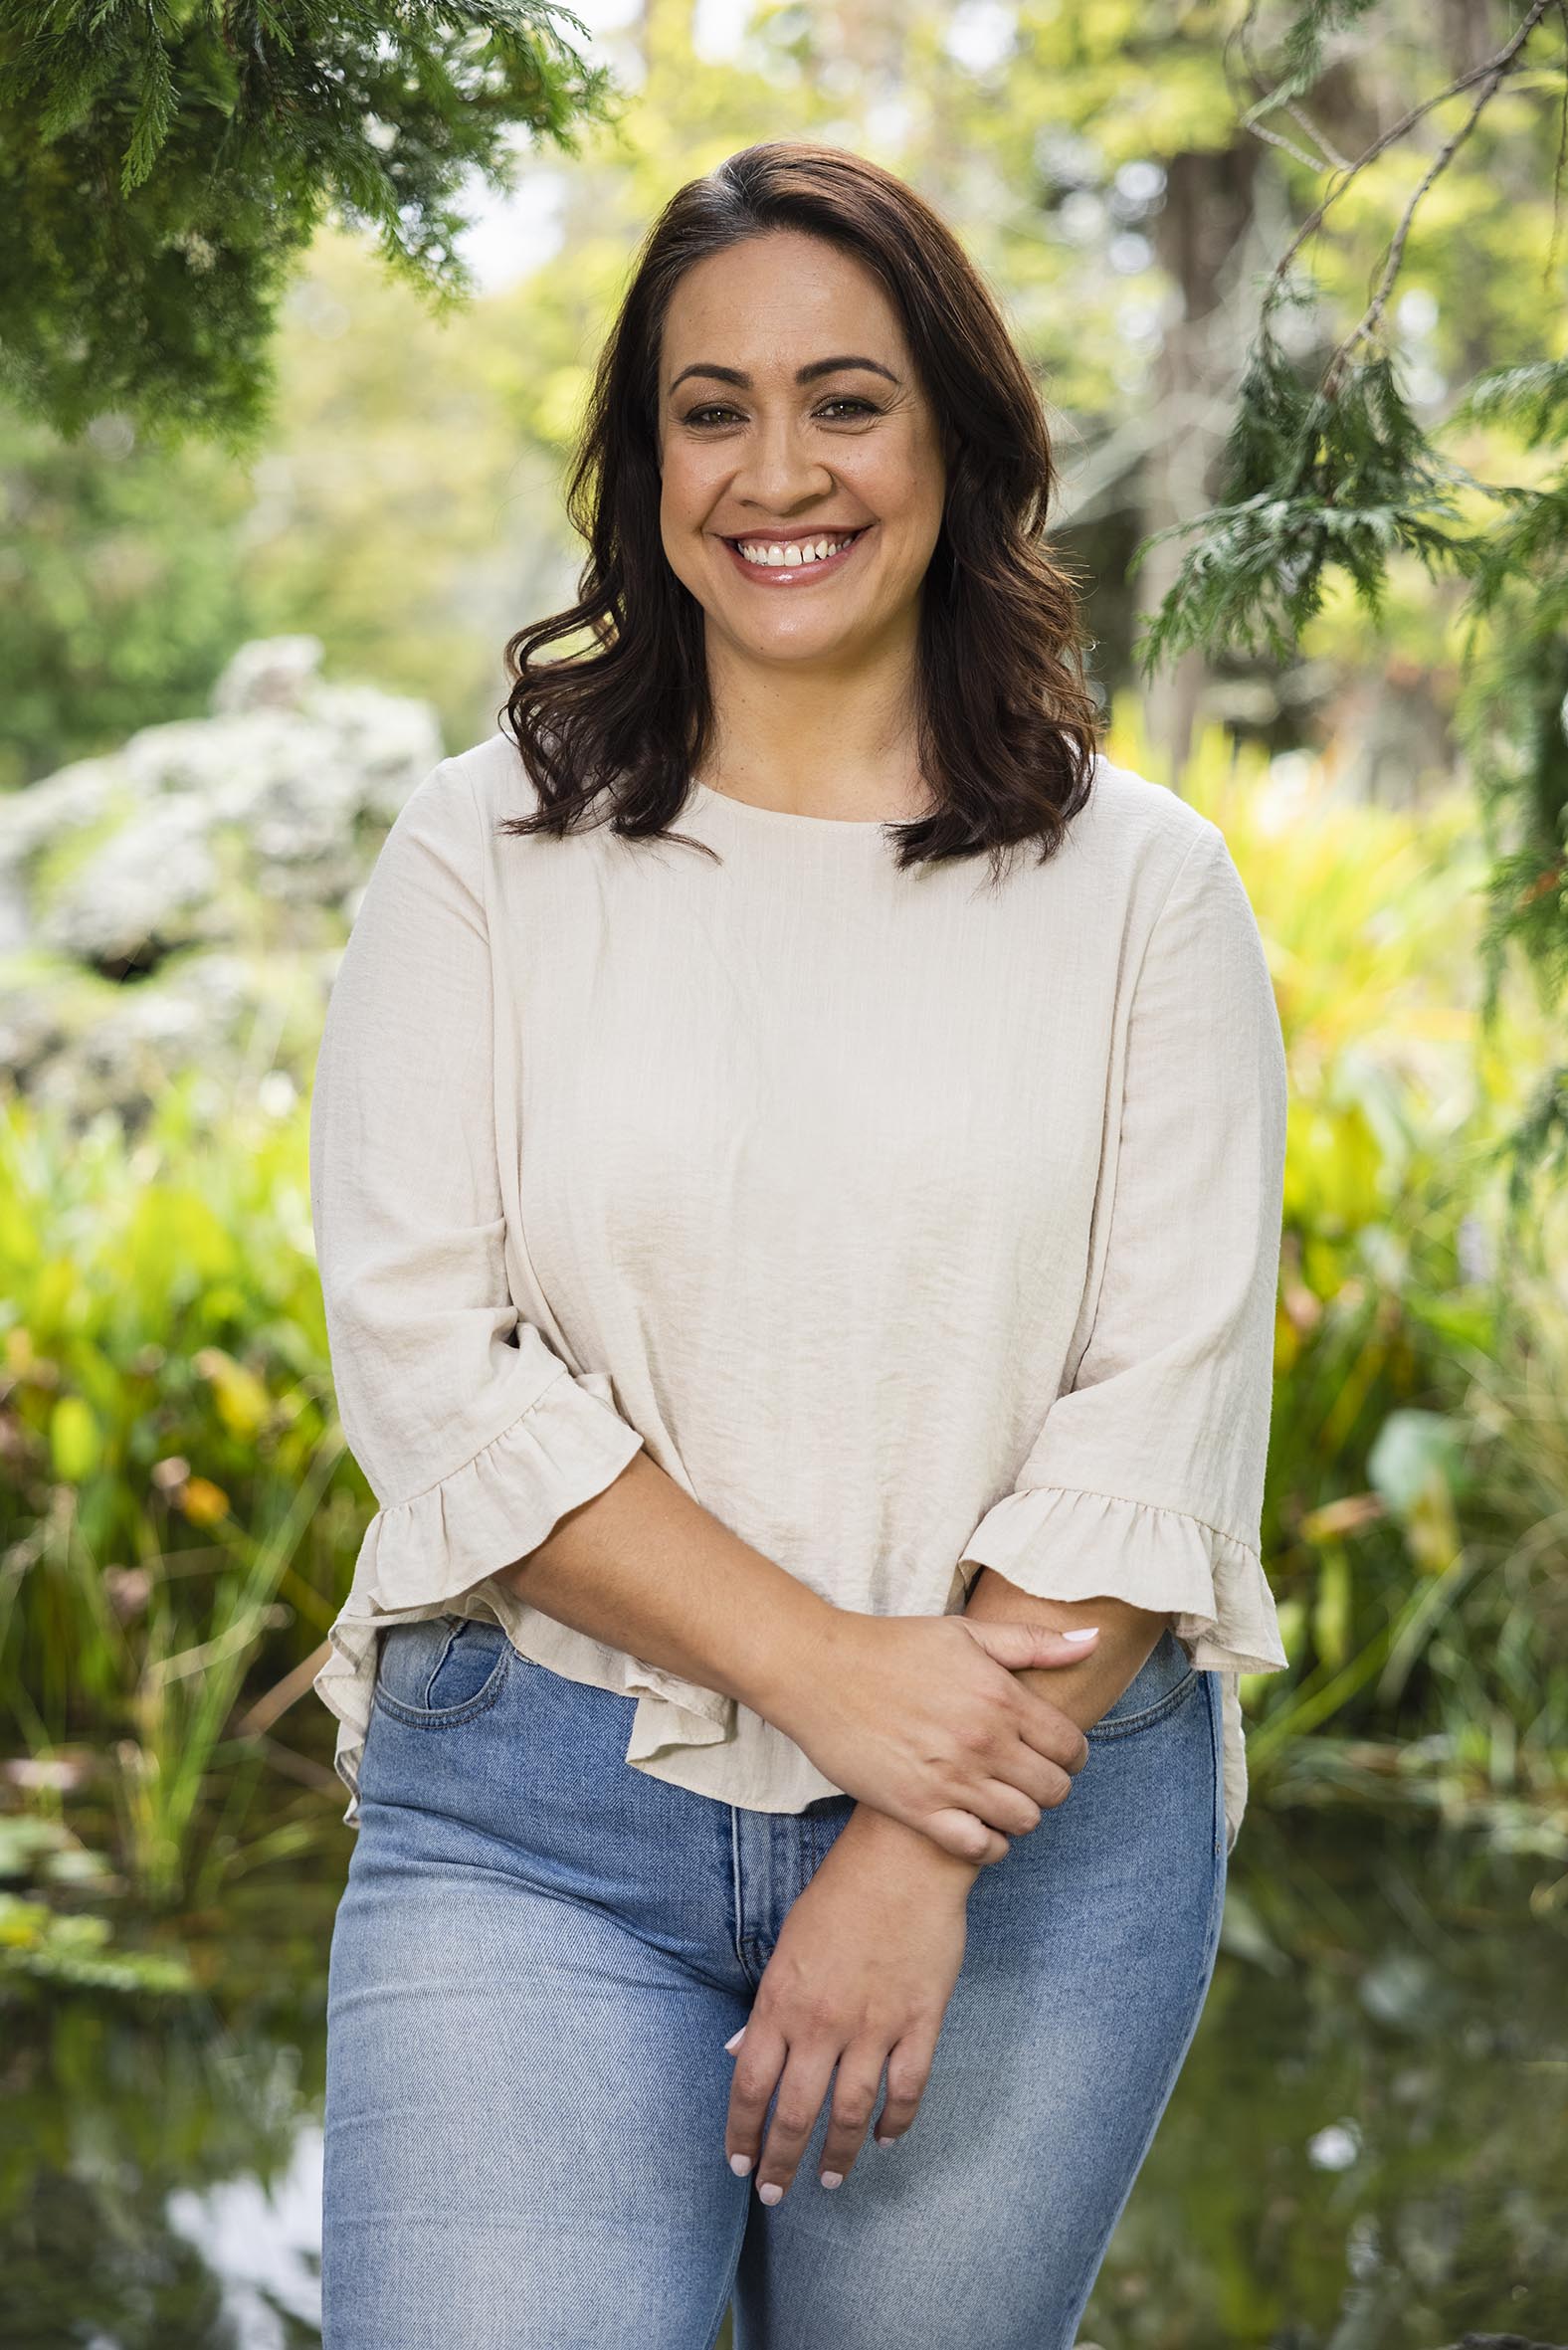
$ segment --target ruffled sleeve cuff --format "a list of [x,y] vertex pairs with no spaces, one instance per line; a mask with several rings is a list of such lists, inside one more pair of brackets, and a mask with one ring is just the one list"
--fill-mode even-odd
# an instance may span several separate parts
[[1076,1601],[1106,1594],[1143,1609],[1172,1613],[1172,1629],[1197,1668],[1250,1673],[1283,1669],[1289,1665],[1279,1633],[1273,1596],[1257,1549],[1185,1512],[1082,1489],[1053,1485],[1021,1489],[1003,1498],[985,1516],[963,1552],[965,1564],[988,1567],[1033,1596]]
[[389,1619],[413,1612],[436,1612],[540,1545],[561,1517],[608,1486],[643,1446],[643,1437],[616,1412],[610,1380],[604,1373],[571,1374],[563,1364],[560,1374],[499,1435],[457,1469],[413,1497],[378,1510],[365,1528],[347,1601],[329,1633],[330,1653],[311,1685],[339,1722],[335,1767],[354,1799],[345,1818],[357,1817],[357,1769],[370,1717],[378,1631]]
[[539,1547],[560,1517],[606,1487],[642,1446],[643,1438],[618,1415],[595,1386],[608,1384],[600,1373],[576,1379],[564,1368],[503,1432],[459,1469],[407,1501],[379,1510],[366,1528],[353,1581],[383,1612],[446,1599]]

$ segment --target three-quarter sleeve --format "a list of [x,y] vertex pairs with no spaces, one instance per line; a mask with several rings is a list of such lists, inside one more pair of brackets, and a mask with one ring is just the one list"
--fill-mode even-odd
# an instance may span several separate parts
[[484,881],[482,811],[462,761],[444,760],[410,796],[380,850],[334,978],[315,1071],[310,1116],[311,1212],[337,1404],[346,1441],[380,1504],[362,1543],[349,1614],[363,1618],[440,1605],[537,1547],[562,1515],[608,1486],[644,1442],[615,1409],[602,1374],[575,1376],[509,1294],[494,1116],[493,983]]
[[1261,1519],[1270,1424],[1287,1102],[1284,1051],[1267,960],[1252,907],[1219,827],[1203,818],[1150,928],[1130,1002],[1107,1202],[1097,1207],[1079,1348],[1010,1490],[986,1511],[962,1556],[1037,1596],[1077,1600],[1105,1595],[1170,1615],[1196,1665],[1232,1672],[1273,1670],[1287,1665],[1261,1556]]

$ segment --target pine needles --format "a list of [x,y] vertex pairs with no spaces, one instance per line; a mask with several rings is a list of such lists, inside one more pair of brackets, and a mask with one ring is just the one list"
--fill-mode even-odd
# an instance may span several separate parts
[[267,422],[274,314],[293,269],[327,214],[375,231],[387,264],[441,303],[473,292],[457,240],[467,221],[460,198],[471,173],[506,187],[516,131],[575,152],[579,122],[613,114],[609,69],[588,65],[560,28],[586,32],[578,18],[544,0],[400,0],[392,6],[325,0],[0,0],[0,391],[71,439],[107,408],[130,415],[144,440],[174,440],[193,429],[244,448]]
[[1306,386],[1266,324],[1251,352],[1227,445],[1221,501],[1214,509],[1149,536],[1136,551],[1133,568],[1154,545],[1178,532],[1203,531],[1138,649],[1144,675],[1185,649],[1267,651],[1281,662],[1293,657],[1299,633],[1321,607],[1328,571],[1345,573],[1376,619],[1382,616],[1388,561],[1395,550],[1415,553],[1434,578],[1444,566],[1470,574],[1482,566],[1481,541],[1461,526],[1455,490],[1471,479],[1433,448],[1398,391],[1391,358],[1382,353],[1344,373],[1337,391]]

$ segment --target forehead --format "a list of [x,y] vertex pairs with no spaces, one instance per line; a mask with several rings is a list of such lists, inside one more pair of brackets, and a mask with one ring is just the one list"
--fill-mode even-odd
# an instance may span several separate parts
[[806,360],[838,351],[860,351],[892,364],[905,355],[897,313],[881,282],[862,262],[826,241],[792,231],[775,231],[726,247],[687,268],[674,290],[666,316],[662,355],[665,379],[694,361],[714,361],[758,376],[789,371]]

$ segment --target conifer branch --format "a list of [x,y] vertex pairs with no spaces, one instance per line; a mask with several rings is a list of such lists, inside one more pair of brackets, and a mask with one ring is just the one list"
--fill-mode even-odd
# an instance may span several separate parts
[[618,97],[607,68],[589,64],[570,39],[588,28],[557,0],[401,0],[396,8],[343,0],[0,0],[0,391],[70,439],[107,410],[128,414],[146,441],[204,432],[239,448],[255,442],[267,419],[275,313],[284,289],[323,217],[374,232],[387,265],[440,306],[474,290],[460,250],[470,179],[509,187],[516,132],[575,153],[580,122],[615,119]]
[[1532,29],[1545,14],[1551,0],[1533,0],[1527,15],[1513,35],[1479,76],[1464,77],[1453,89],[1466,87],[1478,77],[1480,86],[1470,113],[1440,149],[1409,200],[1389,246],[1381,279],[1365,313],[1333,353],[1323,379],[1325,394],[1332,398],[1343,375],[1349,350],[1360,340],[1374,335],[1380,323],[1389,293],[1396,279],[1414,217],[1425,194],[1448,166],[1469,135]]
[[[1261,308],[1265,318],[1284,290],[1291,261],[1303,245],[1317,232],[1332,205],[1342,196],[1355,177],[1388,148],[1401,140],[1431,111],[1477,81],[1488,85],[1477,106],[1440,160],[1445,164],[1489,98],[1530,32],[1546,12],[1551,0],[1532,0],[1527,17],[1497,56],[1456,78],[1443,90],[1420,101],[1380,135],[1344,170],[1338,185],[1331,188],[1309,215],[1276,264],[1265,288]],[[1435,169],[1419,190],[1400,228],[1406,232],[1417,201],[1436,173]],[[1405,236],[1398,238],[1402,252]]]

